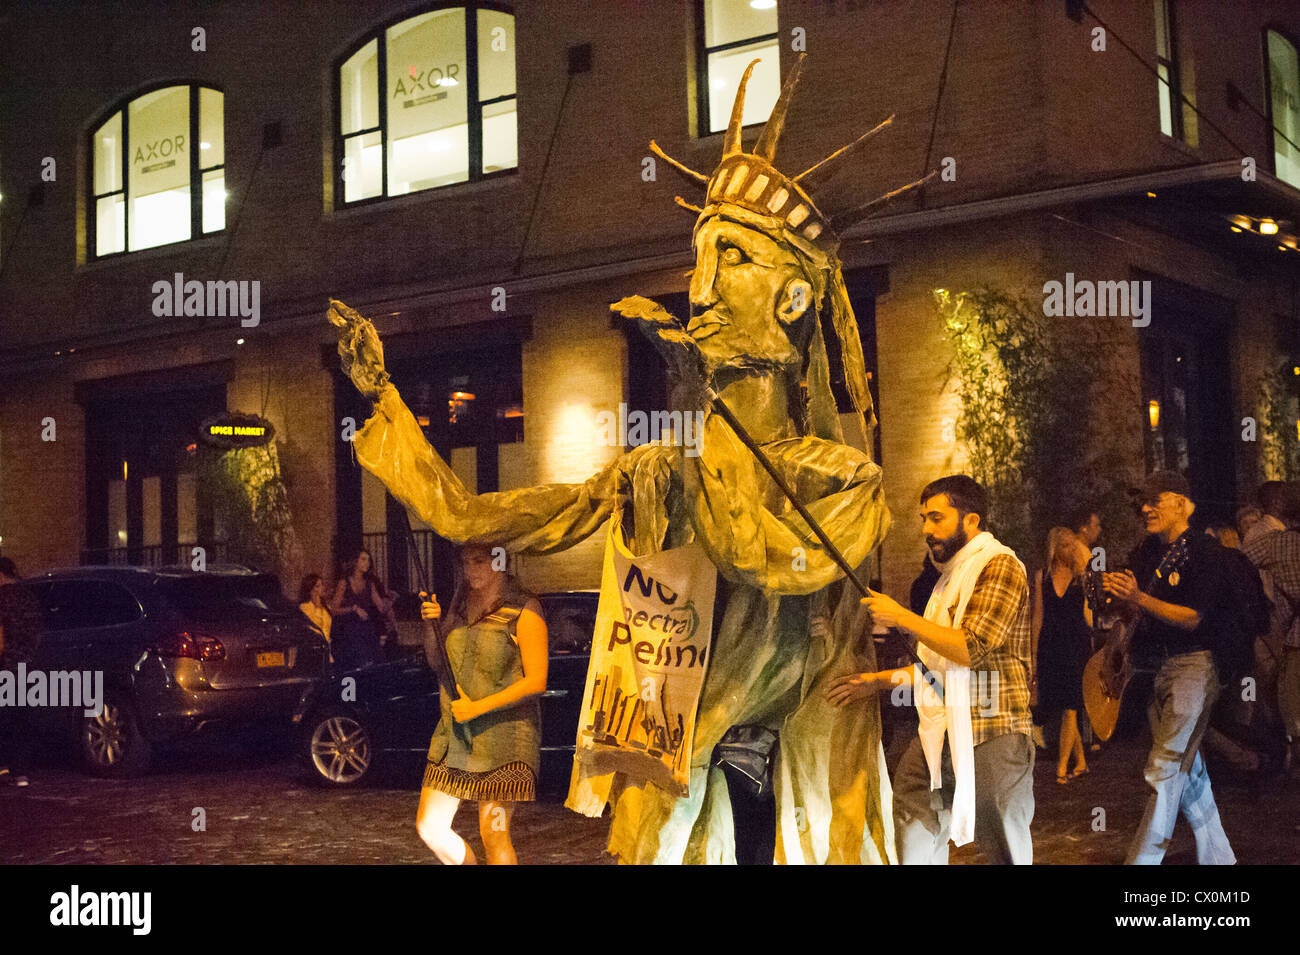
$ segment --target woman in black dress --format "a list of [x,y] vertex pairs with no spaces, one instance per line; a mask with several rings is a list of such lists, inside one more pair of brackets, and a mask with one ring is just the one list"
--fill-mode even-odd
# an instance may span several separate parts
[[[1082,680],[1091,645],[1090,619],[1080,580],[1091,558],[1090,550],[1072,530],[1057,526],[1049,532],[1047,566],[1036,575],[1034,583],[1033,609],[1036,655],[1035,671],[1038,697],[1038,721],[1044,724],[1059,713],[1061,718],[1058,758],[1057,782],[1063,784],[1088,772],[1085,753],[1079,729],[1078,714],[1083,705]],[[1072,754],[1076,763],[1071,772],[1069,764]]]
[[334,658],[342,669],[357,669],[377,662],[380,658],[380,634],[386,607],[382,594],[382,587],[372,569],[372,559],[368,550],[362,549],[347,566],[338,582],[330,609],[333,615],[332,640]]

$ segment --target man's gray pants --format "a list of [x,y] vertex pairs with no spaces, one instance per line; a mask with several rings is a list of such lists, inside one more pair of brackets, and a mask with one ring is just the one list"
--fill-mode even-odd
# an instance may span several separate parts
[[1236,860],[1223,828],[1199,748],[1220,690],[1217,672],[1209,650],[1167,657],[1156,676],[1149,712],[1153,741],[1144,776],[1153,790],[1126,859],[1126,864],[1160,864],[1168,847],[1180,811],[1189,822],[1195,838],[1198,864],[1234,864]]
[[[1011,731],[974,746],[975,800],[975,843],[993,864],[1032,864],[1032,843],[1030,827],[1034,812],[1033,775],[1035,752],[1030,736]],[[898,766],[894,779],[894,814],[897,852],[900,864],[947,864],[952,803],[955,781],[949,748],[945,739],[942,761],[942,789],[931,792],[929,770],[918,738],[913,739]]]

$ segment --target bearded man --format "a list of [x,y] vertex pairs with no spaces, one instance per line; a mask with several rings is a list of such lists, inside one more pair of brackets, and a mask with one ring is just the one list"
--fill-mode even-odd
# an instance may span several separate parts
[[1014,553],[984,529],[989,502],[983,487],[966,475],[953,475],[930,483],[921,493],[921,517],[927,546],[940,575],[922,617],[904,608],[884,594],[862,599],[876,623],[902,629],[917,637],[922,663],[942,680],[942,700],[917,667],[843,677],[833,682],[827,697],[841,706],[891,689],[896,702],[915,700],[920,730],[895,771],[895,821],[902,864],[947,864],[949,840],[960,846],[973,839],[995,864],[1032,864],[1033,756],[1028,680],[1030,647],[1029,598],[1025,569]]
[[824,699],[829,681],[875,660],[870,641],[859,655],[858,602],[843,590],[842,572],[729,425],[712,410],[719,395],[853,568],[865,563],[890,524],[878,467],[865,451],[846,444],[834,388],[838,388],[865,448],[874,422],[860,341],[838,261],[836,232],[803,188],[826,168],[825,162],[792,179],[773,167],[776,146],[803,58],[793,68],[752,154],[741,150],[741,116],[752,63],[741,81],[718,168],[708,178],[651,149],[706,188],[707,205],[697,210],[690,295],[693,316],[685,327],[648,298],[626,297],[611,308],[638,323],[666,358],[672,379],[672,410],[706,414],[696,456],[678,447],[645,444],[622,455],[584,483],[471,495],[426,441],[383,368],[381,347],[372,325],[340,302],[331,303],[344,367],[376,412],[354,439],[356,458],[440,535],[457,543],[500,542],[511,552],[537,554],[561,551],[592,534],[613,516],[632,553],[646,556],[693,543],[700,545],[717,569],[716,629],[699,698],[684,794],[622,771],[597,774],[577,764],[567,805],[592,816],[613,805],[609,851],[626,863],[735,862],[734,827],[726,781],[713,756],[724,739],[752,739],[757,729],[775,735],[776,862],[879,863],[893,860],[891,797],[881,746],[878,707],[847,713]]

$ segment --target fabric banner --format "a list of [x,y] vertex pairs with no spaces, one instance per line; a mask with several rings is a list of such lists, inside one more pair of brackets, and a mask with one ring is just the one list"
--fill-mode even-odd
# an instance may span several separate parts
[[577,739],[577,775],[590,777],[623,771],[633,786],[651,782],[665,791],[678,796],[687,796],[696,712],[709,657],[717,569],[697,543],[639,558],[627,550],[617,512],[610,522],[593,643]]

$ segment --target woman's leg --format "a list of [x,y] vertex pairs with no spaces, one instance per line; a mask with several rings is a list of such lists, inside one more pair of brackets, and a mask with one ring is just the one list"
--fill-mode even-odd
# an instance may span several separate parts
[[1079,737],[1076,710],[1066,709],[1062,712],[1058,743],[1058,776],[1067,774],[1069,759],[1079,741]]
[[497,865],[518,865],[517,857],[510,838],[509,825],[514,803],[487,800],[478,802],[480,834],[486,851],[487,863]]
[[417,811],[417,830],[421,838],[444,865],[477,864],[473,851],[450,827],[461,801],[453,796],[430,787],[423,787]]

